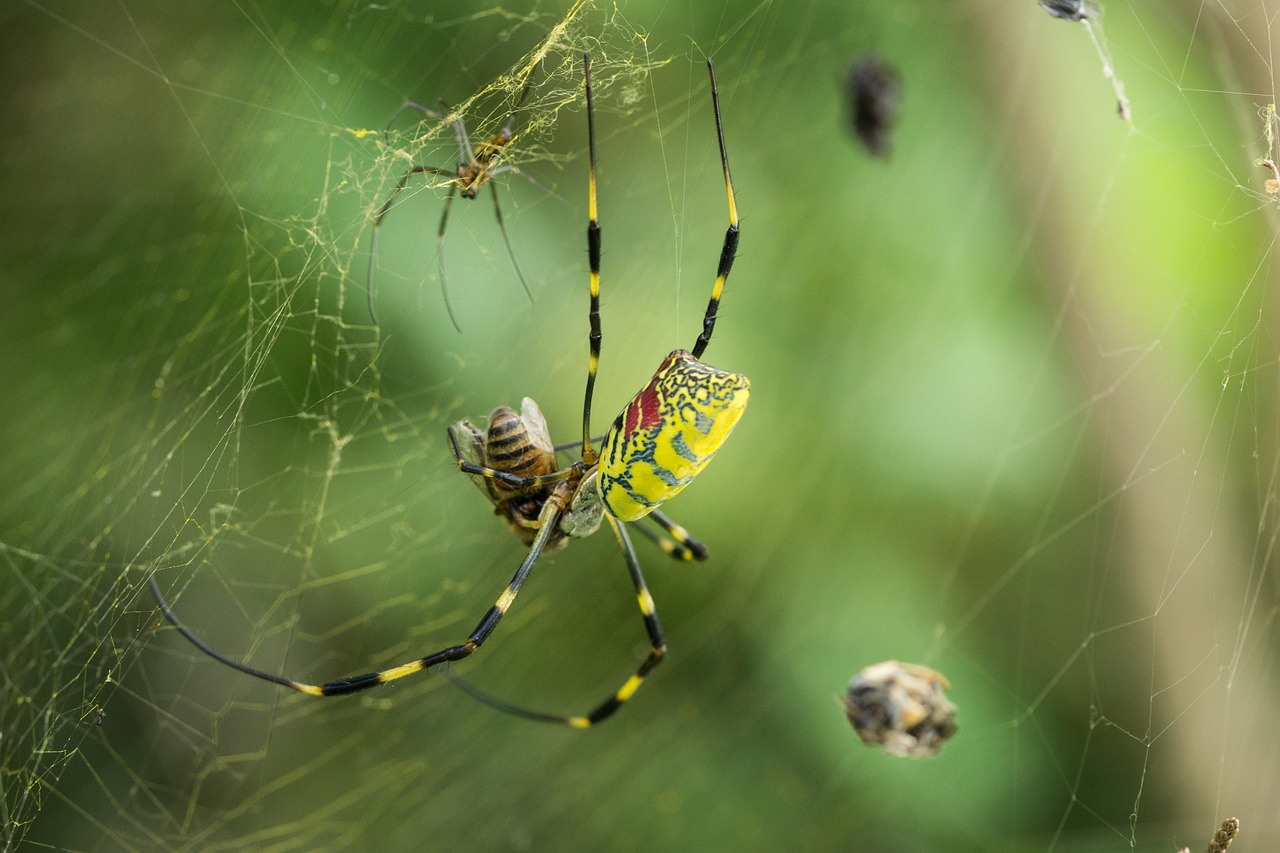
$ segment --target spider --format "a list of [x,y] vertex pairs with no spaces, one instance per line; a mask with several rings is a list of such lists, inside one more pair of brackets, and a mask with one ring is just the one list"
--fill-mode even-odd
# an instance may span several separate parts
[[[452,123],[459,156],[456,171],[425,165],[413,165],[403,174],[395,188],[379,210],[372,227],[367,284],[368,307],[372,321],[377,325],[375,277],[379,228],[400,193],[415,174],[429,174],[449,179],[449,189],[437,230],[437,260],[442,292],[447,312],[456,330],[461,332],[449,295],[445,270],[444,241],[450,210],[455,196],[474,200],[485,183],[491,188],[497,222],[513,267],[528,298],[532,301],[533,297],[515,254],[506,230],[500,206],[496,184],[490,182],[494,176],[507,172],[520,173],[515,165],[496,165],[496,160],[513,139],[513,127],[517,112],[531,89],[527,85],[515,108],[497,133],[473,147],[463,119],[459,116]],[[414,101],[407,101],[397,110],[388,123],[384,133],[388,135],[392,124],[407,110],[416,111],[435,121],[445,122],[446,117]],[[447,112],[450,106],[442,99],[438,102]]]
[[729,221],[703,326],[691,353],[679,348],[665,357],[650,382],[631,399],[602,438],[598,453],[590,433],[592,398],[601,349],[599,298],[601,241],[596,192],[596,154],[589,53],[585,53],[583,69],[589,140],[588,221],[589,299],[589,352],[579,460],[559,468],[544,416],[535,401],[525,397],[519,414],[506,406],[495,408],[484,431],[465,419],[448,428],[448,440],[459,469],[479,485],[509,528],[529,549],[509,584],[464,641],[398,666],[314,685],[260,670],[216,652],[177,620],[152,577],[150,586],[164,616],[187,639],[212,658],[243,673],[313,696],[335,696],[364,690],[472,655],[490,636],[514,601],[541,555],[593,533],[606,521],[619,545],[634,585],[650,646],[649,655],[617,690],[585,715],[563,716],[526,710],[497,700],[454,678],[467,692],[497,709],[536,720],[586,729],[615,713],[666,655],[666,640],[625,523],[648,519],[658,529],[638,528],[670,556],[679,560],[706,559],[706,548],[657,508],[680,491],[705,467],[734,428],[748,401],[749,381],[745,376],[715,368],[699,360],[714,332],[719,303],[736,254],[740,229],[725,146],[714,67],[708,60],[713,110],[728,201]]

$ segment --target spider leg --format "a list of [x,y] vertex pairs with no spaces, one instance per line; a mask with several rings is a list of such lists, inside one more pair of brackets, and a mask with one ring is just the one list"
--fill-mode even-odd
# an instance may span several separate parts
[[456,331],[462,333],[459,325],[452,306],[447,284],[445,261],[445,245],[444,241],[450,210],[457,193],[458,187],[456,181],[451,187],[445,202],[438,228],[437,237],[437,255],[438,269],[443,297],[448,315]]
[[216,651],[199,638],[177,619],[164,598],[154,577],[149,579],[151,592],[166,619],[190,642],[207,655],[218,661],[243,673],[296,690],[301,690],[305,687],[290,679],[250,667],[246,664],[227,657]]
[[[554,444],[553,450],[557,452],[580,447],[581,443],[579,439],[569,442]],[[604,438],[603,434],[592,437],[594,442],[601,442]]]
[[663,536],[643,526],[637,526],[638,530],[657,544],[668,556],[681,561],[704,560],[708,558],[708,550],[702,542],[694,537],[683,527],[658,510],[653,510],[644,518],[651,520],[665,531],[667,535]]
[[[456,180],[455,174],[439,168],[427,166],[413,166],[404,173],[396,187],[376,215],[371,232],[370,256],[367,279],[367,292],[369,312],[373,323],[377,325],[375,277],[376,267],[378,233],[383,220],[391,208],[396,198],[406,186],[411,177],[417,174],[429,174]],[[451,187],[451,197],[456,188],[456,182]]]
[[510,133],[514,125],[517,113],[523,106],[528,97],[531,92],[533,83],[532,77],[529,78],[515,106],[502,127],[505,132]]
[[[518,262],[507,232],[505,226],[499,202],[499,198],[496,184],[490,183],[494,205],[494,209],[497,223],[505,244],[514,269],[531,303],[535,300],[533,296]],[[494,169],[490,175],[497,173],[501,169]]]
[[490,176],[505,173],[511,173],[523,179],[550,197],[563,202],[564,198],[554,191],[551,187],[532,176],[532,175],[513,164],[505,164],[490,170]]
[[576,462],[566,468],[548,474],[533,476],[521,476],[490,467],[479,465],[464,458],[454,430],[451,426],[447,431],[449,442],[460,471],[467,474],[482,476],[488,479],[497,480],[509,486],[519,489],[526,489],[563,482],[572,479],[581,474],[585,467],[582,462]]
[[665,658],[666,642],[652,597],[647,587],[633,546],[623,523],[605,514],[616,535],[637,592],[637,598],[651,646],[650,653],[631,676],[611,695],[587,714],[580,716],[564,716],[535,711],[508,703],[495,697],[447,671],[446,676],[458,687],[480,702],[502,712],[527,719],[570,726],[576,728],[588,728],[608,718],[633,696],[650,672]]
[[189,641],[203,652],[219,662],[248,675],[312,696],[323,697],[348,694],[364,690],[426,670],[446,662],[459,660],[473,654],[492,633],[517,596],[547,544],[558,528],[560,517],[571,496],[571,490],[563,483],[544,506],[539,519],[542,525],[530,549],[507,587],[485,614],[464,642],[389,669],[342,678],[317,685],[309,684],[260,670],[221,654],[202,641],[179,621],[164,599],[154,578],[149,581],[151,590],[165,618]]
[[588,464],[595,462],[597,455],[592,447],[590,435],[590,415],[594,386],[598,369],[602,334],[599,311],[599,287],[601,244],[601,235],[598,217],[596,178],[596,151],[592,97],[590,81],[590,52],[584,54],[584,86],[588,126],[589,156],[589,221],[587,233],[589,264],[590,298],[589,309],[589,366],[584,397],[582,459]]
[[570,718],[570,724],[576,727],[586,727],[600,722],[610,716],[635,693],[649,673],[664,659],[666,652],[666,643],[653,599],[648,589],[633,545],[623,523],[606,513],[606,516],[621,548],[637,593],[637,599],[651,646],[650,653],[631,676],[609,697],[584,717]]
[[443,121],[444,117],[432,110],[420,104],[410,101],[406,101],[394,113],[384,129],[384,140],[389,140],[389,133],[391,128],[394,123],[405,111],[412,110],[420,113],[435,121]]
[[[459,151],[459,166],[475,162],[475,156],[464,121],[460,115],[451,122]],[[442,98],[438,98],[438,103],[448,112],[453,108]]]
[[699,335],[691,354],[699,359],[711,339],[717,317],[719,302],[736,255],[739,237],[739,226],[735,198],[727,156],[720,110],[719,99],[713,63],[708,59],[708,66],[717,134],[728,199],[729,215],[729,225],[724,238],[714,286],[703,320],[703,330]]

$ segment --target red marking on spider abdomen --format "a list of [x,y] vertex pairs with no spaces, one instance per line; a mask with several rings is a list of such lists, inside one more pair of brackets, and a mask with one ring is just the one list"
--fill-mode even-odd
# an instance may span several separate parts
[[628,436],[633,435],[638,429],[648,431],[655,429],[662,423],[661,410],[661,401],[657,390],[658,380],[656,375],[647,386],[632,400],[627,409],[624,425],[624,434]]

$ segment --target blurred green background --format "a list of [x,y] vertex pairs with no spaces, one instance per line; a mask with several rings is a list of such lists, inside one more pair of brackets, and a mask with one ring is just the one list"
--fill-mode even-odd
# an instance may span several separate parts
[[[1199,850],[1225,816],[1242,819],[1241,851],[1278,847],[1276,541],[1275,199],[1263,191],[1275,4],[1110,3],[1102,25],[1135,117],[1123,123],[1084,26],[1052,19],[1031,0],[866,3],[516,3],[487,9],[432,3],[11,3],[0,12],[3,78],[0,381],[0,809],[5,847],[87,850],[346,849]],[[715,57],[743,239],[708,360],[752,377],[752,406],[715,463],[668,510],[711,547],[708,563],[676,565],[636,538],[671,646],[667,661],[617,717],[586,733],[499,716],[431,674],[342,700],[299,697],[218,666],[161,623],[144,583],[154,574],[179,614],[215,647],[264,669],[316,682],[398,663],[461,640],[511,577],[522,551],[454,466],[443,437],[448,423],[535,396],[559,441],[576,438],[586,358],[585,141],[578,58],[588,48],[596,59],[605,346],[595,406],[599,432],[671,348],[693,344],[727,218],[703,61]],[[624,565],[606,534],[546,558],[488,645],[455,671],[506,700],[557,713],[582,713],[616,688],[647,648]],[[405,99],[462,104],[476,139],[501,126],[536,51],[545,47],[507,159],[526,174],[498,179],[509,234],[537,301],[525,300],[485,200],[454,203],[446,250],[458,334],[442,306],[433,241],[445,190],[413,184],[379,236],[379,328],[368,323],[365,276],[371,219],[410,162],[452,167],[449,130],[403,117],[385,143],[377,132]],[[895,759],[859,744],[834,698],[863,665],[897,657],[948,675],[961,730],[934,760]],[[841,79],[852,60],[872,51],[898,66],[905,92],[891,159],[875,162],[851,138]]]

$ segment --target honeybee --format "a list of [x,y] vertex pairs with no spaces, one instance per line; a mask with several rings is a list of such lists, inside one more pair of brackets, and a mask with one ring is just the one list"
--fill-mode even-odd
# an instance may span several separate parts
[[[557,470],[556,454],[545,418],[538,404],[532,398],[524,397],[519,414],[505,405],[492,411],[486,430],[482,430],[467,418],[449,427],[449,437],[460,458],[480,467],[491,468],[519,477],[535,477],[549,474]],[[520,488],[496,478],[472,477],[473,481],[494,505],[495,513],[505,521],[515,535],[527,546],[531,545],[541,525],[539,516],[553,488],[548,484]],[[566,534],[559,530],[546,545],[547,551],[563,547],[567,540]]]

